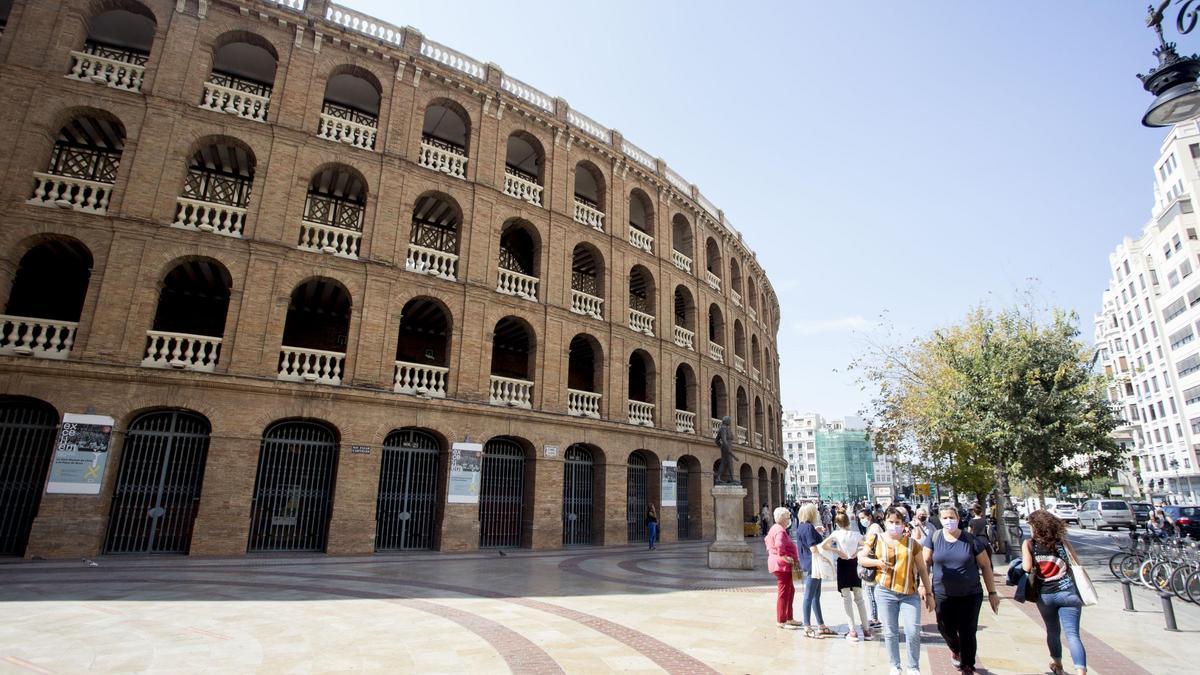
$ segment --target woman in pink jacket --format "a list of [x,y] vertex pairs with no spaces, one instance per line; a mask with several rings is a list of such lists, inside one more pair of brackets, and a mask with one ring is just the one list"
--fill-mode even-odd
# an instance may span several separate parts
[[793,618],[793,604],[795,592],[793,582],[792,570],[795,565],[798,554],[796,546],[787,531],[791,518],[791,512],[785,507],[778,507],[773,512],[775,523],[765,537],[766,548],[769,554],[768,561],[768,569],[777,579],[777,626],[782,629],[797,629],[799,625]]

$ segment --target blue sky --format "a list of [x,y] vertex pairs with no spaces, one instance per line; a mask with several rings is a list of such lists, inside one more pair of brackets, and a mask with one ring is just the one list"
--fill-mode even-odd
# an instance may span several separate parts
[[[779,344],[784,407],[838,416],[855,413],[869,398],[845,371],[884,312],[902,335],[915,335],[955,321],[974,303],[1007,304],[1032,278],[1043,301],[1078,311],[1087,338],[1108,277],[1107,255],[1123,237],[1141,231],[1152,203],[1152,166],[1164,133],[1139,126],[1150,97],[1133,76],[1153,66],[1154,34],[1144,26],[1146,0],[1031,2],[669,2],[609,0],[603,3],[508,1],[413,2],[345,0],[349,7],[422,33],[568,101],[572,107],[617,130],[699,186],[745,236],[774,285],[783,308]],[[1200,51],[1200,32],[1180,38],[1181,51]]]

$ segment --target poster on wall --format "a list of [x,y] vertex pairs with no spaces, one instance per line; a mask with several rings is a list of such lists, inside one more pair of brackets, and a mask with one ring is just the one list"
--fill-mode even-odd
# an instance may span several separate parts
[[677,494],[677,461],[663,460],[662,465],[661,507],[676,506]]
[[449,481],[447,495],[447,503],[479,504],[481,475],[482,444],[474,443],[454,443],[451,448]]
[[109,416],[65,413],[57,441],[46,492],[53,494],[89,494],[96,495],[100,493],[109,449],[114,419]]

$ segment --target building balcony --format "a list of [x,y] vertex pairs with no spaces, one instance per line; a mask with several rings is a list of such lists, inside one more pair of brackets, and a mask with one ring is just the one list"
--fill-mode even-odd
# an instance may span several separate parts
[[543,186],[539,185],[530,177],[517,172],[506,166],[505,175],[504,194],[540,207],[542,203]]
[[498,269],[498,284],[496,290],[500,293],[515,296],[536,302],[539,278],[502,268]]
[[347,144],[360,149],[374,150],[377,136],[378,121],[375,117],[347,107],[325,102],[322,107],[318,125],[317,135],[324,139]]
[[447,390],[448,368],[400,361],[395,361],[393,392],[401,394],[408,394],[433,398],[445,398]]
[[314,222],[302,219],[298,248],[308,251],[329,254],[349,259],[358,259],[362,235],[361,232]]
[[407,254],[406,263],[406,270],[433,276],[450,281],[457,281],[457,269],[458,255],[410,244]]
[[760,448],[764,448],[764,441],[763,434],[756,431],[754,434],[755,446]]
[[755,383],[761,382],[761,373],[759,369],[752,367],[751,370],[751,378]]
[[100,84],[123,91],[140,92],[144,79],[147,56],[137,52],[96,44],[87,44],[83,50],[70,52],[71,62],[67,78]]
[[679,269],[690,274],[692,271],[692,259],[679,251],[672,249],[671,259],[673,264]]
[[335,385],[340,385],[344,373],[345,353],[283,346],[280,350],[280,357],[278,371],[278,379],[282,381],[315,383]]
[[567,391],[567,411],[569,415],[583,417],[598,419],[600,418],[600,406],[602,395],[598,393],[569,389]]
[[604,232],[603,220],[605,214],[597,208],[584,202],[580,197],[576,196],[574,202],[574,220],[581,224],[589,226],[598,231]]
[[230,76],[215,73],[203,85],[204,93],[200,107],[214,111],[233,115],[246,119],[266,123],[269,108],[271,91],[269,87]]
[[648,253],[653,254],[653,248],[654,238],[646,233],[631,226],[628,231],[628,240],[631,245]]
[[746,311],[752,321],[757,321],[757,312],[752,306],[747,306]]
[[170,226],[182,229],[213,233],[241,239],[244,233],[247,210],[240,207],[182,197],[177,197],[175,221]]
[[745,373],[745,362],[744,357],[735,354],[733,358],[733,366],[738,372]]
[[630,329],[646,335],[650,337],[654,337],[654,333],[653,329],[655,317],[649,314],[630,308],[629,311],[629,320],[628,324]]
[[67,359],[74,342],[78,323],[38,318],[4,315],[0,315],[0,355],[33,356],[43,358],[61,360]]
[[147,347],[142,363],[144,367],[166,368],[204,372],[214,372],[219,360],[222,338],[209,336],[151,330],[147,332]]
[[490,376],[489,401],[490,405],[506,406],[527,409],[532,409],[532,397],[533,381],[504,377],[493,375]]
[[466,179],[466,169],[468,158],[462,149],[429,136],[423,136],[419,146],[418,165],[460,179]]
[[734,305],[738,307],[742,307],[742,298],[741,294],[737,291],[731,289],[730,293],[730,297],[731,301]]
[[597,319],[603,319],[602,313],[603,299],[589,294],[580,290],[572,289],[571,294],[571,311],[577,314],[585,315]]
[[675,344],[686,349],[694,351],[694,332],[683,327],[677,325],[673,327],[673,339]]
[[106,214],[113,190],[113,184],[49,173],[34,172],[35,186],[33,195],[26,203],[41,206],[49,206],[102,215]]
[[650,427],[654,427],[654,404],[632,400],[628,402],[628,420],[630,424],[641,426]]
[[748,428],[738,425],[735,429],[735,434],[736,442],[743,445],[747,444],[748,440]]
[[687,433],[695,433],[695,422],[696,414],[692,412],[675,409],[675,426],[677,431]]
[[721,424],[721,419],[715,418],[710,418],[710,435],[714,437],[719,431]]
[[708,351],[710,358],[720,363],[724,363],[725,348],[717,343],[710,341],[709,344],[709,351]]
[[705,277],[706,283],[714,290],[719,292],[721,289],[721,280],[715,273],[706,270]]

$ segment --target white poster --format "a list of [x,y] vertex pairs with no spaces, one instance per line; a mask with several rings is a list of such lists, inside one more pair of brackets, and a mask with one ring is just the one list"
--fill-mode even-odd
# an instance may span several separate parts
[[451,448],[449,482],[447,493],[447,503],[479,504],[482,455],[483,444],[471,443],[454,443]]
[[65,413],[56,445],[46,493],[99,495],[105,470],[114,420],[109,416]]
[[661,507],[673,507],[677,505],[677,484],[678,478],[676,461],[664,460],[662,464]]

